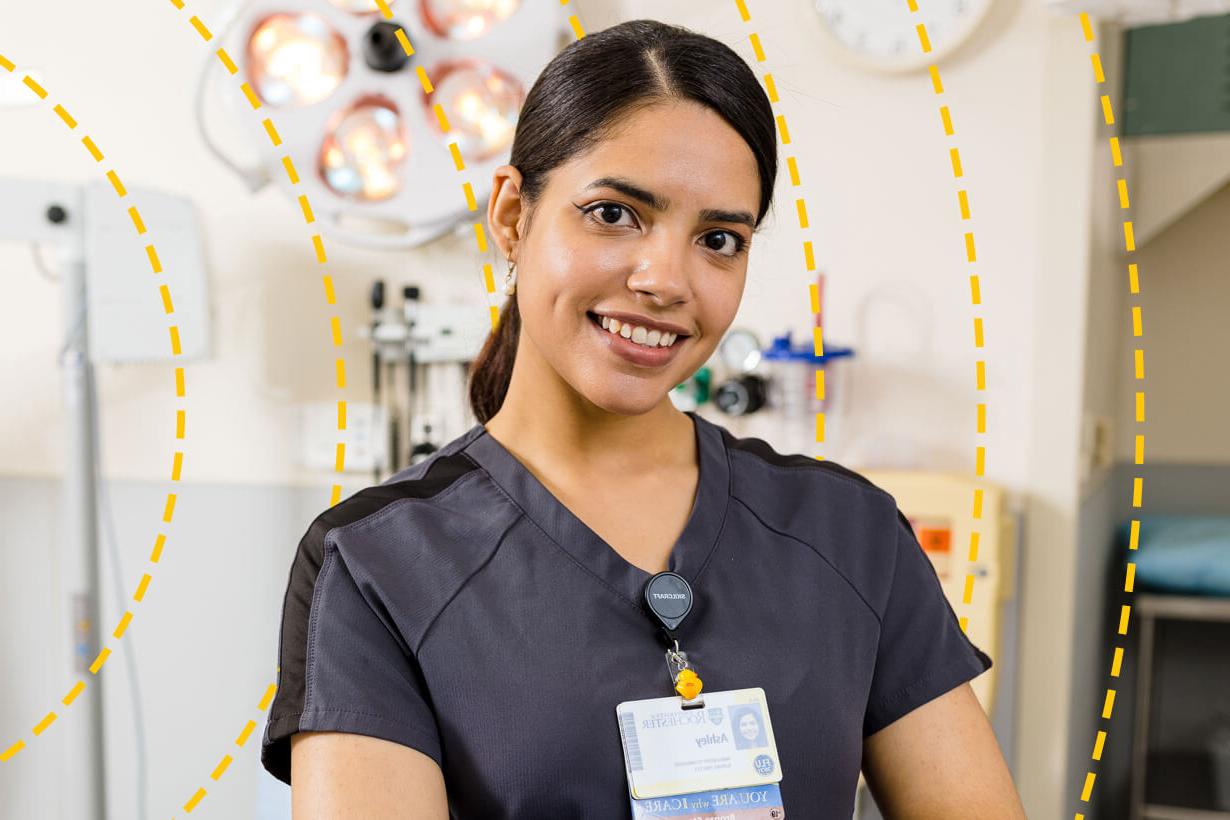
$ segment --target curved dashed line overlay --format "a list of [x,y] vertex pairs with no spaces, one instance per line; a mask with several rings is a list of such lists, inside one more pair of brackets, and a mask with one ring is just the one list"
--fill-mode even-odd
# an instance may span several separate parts
[[[975,385],[979,400],[976,404],[976,434],[980,437],[975,447],[975,477],[985,477],[987,400],[985,396],[987,368],[984,351],[984,319],[978,312],[982,303],[979,274],[971,271],[969,278],[971,304],[974,308],[973,327],[973,341],[976,351],[975,372]],[[961,603],[968,609],[972,603],[975,582],[974,565],[978,558],[981,532],[979,523],[982,519],[984,490],[981,486],[975,486],[972,492],[971,507],[971,531],[967,554],[967,566]],[[967,264],[973,265],[977,260],[974,232],[971,228],[962,233]],[[957,188],[958,210],[963,221],[970,221],[971,215],[967,188]],[[954,145],[948,150],[954,179],[959,180],[965,178],[958,147]],[[941,105],[938,110],[945,136],[952,137],[956,134],[948,105]],[[942,95],[944,90],[938,66],[934,62],[927,67],[935,95]],[[923,22],[919,22],[915,27],[923,53],[928,54],[933,50]],[[911,14],[917,14],[919,10],[917,0],[906,0]],[[969,615],[963,615],[958,619],[962,631],[967,632]]]
[[[1136,341],[1133,350],[1134,378],[1136,382],[1134,419],[1138,426],[1145,422],[1144,363],[1142,310],[1138,303],[1131,307],[1132,335]],[[1131,609],[1130,601],[1134,590],[1135,562],[1129,561],[1125,568],[1124,592],[1129,603],[1122,603],[1117,629],[1118,643],[1115,647],[1109,675],[1112,681],[1120,676],[1124,652],[1123,639],[1127,635]],[[1095,766],[1101,759],[1107,737],[1107,729],[1099,727],[1095,739],[1089,767],[1086,773],[1080,796],[1080,803],[1089,804],[1096,779]],[[1113,132],[1108,139],[1112,162],[1121,175],[1116,182],[1120,208],[1126,211],[1130,206],[1126,176],[1123,170],[1123,158],[1118,138]],[[1113,713],[1117,689],[1107,686],[1100,718],[1109,723]],[[1096,83],[1102,86],[1106,81],[1099,52],[1095,49],[1090,55],[1091,65]],[[1140,292],[1138,265],[1130,262],[1127,266],[1130,295],[1138,297]],[[1123,219],[1125,251],[1129,254],[1135,252],[1134,228],[1131,219]],[[1100,98],[1105,124],[1112,127],[1115,123],[1112,102],[1108,94],[1103,93]],[[1134,435],[1134,464],[1139,467],[1144,465],[1144,434],[1139,432]],[[1143,476],[1133,477],[1132,508],[1142,508]],[[1130,524],[1129,550],[1137,551],[1139,544],[1140,519],[1132,518]],[[1088,13],[1080,13],[1079,18],[1085,42],[1093,42],[1095,37]],[[1077,812],[1074,820],[1084,820],[1085,814]]]
[[[806,238],[801,242],[805,270],[812,273],[816,270],[813,242]],[[805,198],[800,194],[795,203],[799,227],[803,232],[810,228]],[[763,75],[763,80],[770,103],[776,104],[780,102],[774,78],[771,72],[766,71]],[[815,372],[815,398],[822,402],[826,397],[825,370],[819,367]],[[798,188],[801,184],[796,155],[787,154],[787,165],[792,187]],[[790,146],[791,140],[784,113],[775,117],[782,146]],[[767,58],[758,34],[754,30],[749,37],[757,63],[763,63]],[[810,306],[813,314],[819,314],[821,309],[818,283],[812,282],[809,286]],[[819,443],[825,442],[825,412],[818,411],[815,420],[815,441]],[[813,330],[814,356],[823,356],[823,345],[822,328],[817,324]],[[734,0],[742,21],[749,24],[751,18],[745,0]],[[823,456],[816,456],[817,460],[823,460]]]
[[[144,249],[153,274],[157,276],[163,272],[161,261],[142,217],[136,205],[129,205],[127,210],[138,238],[145,242]],[[168,329],[171,354],[176,357],[182,355],[179,327],[174,320],[174,305],[168,285],[164,282],[158,287],[164,313],[172,319]],[[122,204],[127,204],[128,192],[115,169],[105,170],[105,175]],[[103,164],[106,157],[87,133],[79,140],[97,164]],[[66,708],[86,689],[88,677],[77,680],[61,700]],[[48,712],[32,729],[34,736],[39,738],[60,716],[55,710]],[[76,131],[79,125],[62,104],[56,103],[52,110],[70,131]],[[0,762],[6,762],[26,748],[26,741],[20,738],[0,751]],[[88,668],[91,675],[97,675],[112,653],[111,647],[103,647]],[[21,82],[42,101],[48,101],[49,93],[27,73]],[[178,493],[172,492],[167,495],[161,521],[166,524],[172,523]],[[123,637],[134,616],[132,610],[126,610],[112,633],[117,642]],[[184,453],[177,449],[173,454],[171,481],[180,482]],[[185,395],[184,367],[178,365],[174,370],[176,396],[182,400]],[[142,601],[152,577],[149,573],[144,573],[132,597],[137,604]],[[157,564],[165,544],[166,534],[159,532],[149,559],[151,563]],[[182,442],[185,430],[186,411],[181,408],[176,411],[175,437]],[[16,64],[0,54],[0,68],[10,73],[16,72]]]
[[[255,113],[261,109],[261,102],[249,84],[238,77],[238,68],[223,46],[214,53],[230,75],[239,82],[240,88]],[[473,224],[476,247],[480,254],[488,253],[488,245],[482,216],[478,215]],[[479,210],[472,183],[464,178],[461,187],[468,211],[473,214]],[[207,44],[213,39],[213,34],[197,15],[190,15],[189,23]],[[496,286],[491,263],[483,263],[483,281],[487,295],[495,294]],[[189,815],[207,795],[206,787],[199,787],[182,807]],[[271,118],[267,117],[261,122],[272,144],[277,148],[283,142]],[[455,139],[448,146],[456,171],[461,175],[466,167]],[[450,134],[451,127],[443,107],[437,102],[432,108],[443,133]],[[342,342],[340,318],[335,314],[329,318],[334,346],[340,349]],[[284,155],[281,162],[292,185],[299,184],[299,178],[290,156]],[[404,29],[399,26],[394,34],[408,57],[415,51]],[[435,89],[423,66],[417,65],[415,71],[426,95]],[[268,709],[276,692],[276,683],[270,683],[258,705],[262,713]],[[338,390],[345,388],[345,362],[340,352],[335,364]],[[210,774],[211,780],[218,781],[233,759],[227,753]],[[307,195],[298,197],[306,224],[310,226],[315,221]],[[321,236],[313,233],[312,240],[318,261],[323,265],[327,260]],[[326,273],[323,278],[326,301],[331,307],[336,303],[331,277]],[[344,470],[345,445],[340,440],[337,444],[335,470],[340,476]],[[250,719],[235,741],[235,745],[242,748],[256,725]],[[338,399],[338,432],[346,430],[346,401]],[[586,34],[574,13],[567,18],[578,41]],[[386,0],[373,0],[386,21],[393,17]],[[498,328],[500,308],[489,304],[489,315],[492,329]],[[341,487],[339,483],[333,485],[330,506],[337,504],[340,499]],[[185,8],[184,0],[168,0],[178,11]],[[560,0],[561,5],[567,5],[570,0]]]

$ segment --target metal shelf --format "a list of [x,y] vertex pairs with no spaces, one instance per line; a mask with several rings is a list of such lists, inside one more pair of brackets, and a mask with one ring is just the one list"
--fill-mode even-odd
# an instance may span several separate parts
[[1148,820],[1230,820],[1230,812],[1204,810],[1152,804],[1148,804],[1144,808],[1143,819]]
[[1132,767],[1129,808],[1131,820],[1230,820],[1230,811],[1200,809],[1146,802],[1146,770],[1151,753],[1149,746],[1156,624],[1162,620],[1179,620],[1213,622],[1230,622],[1230,598],[1207,596],[1185,596],[1138,593],[1134,608],[1139,620],[1138,640],[1137,683],[1132,749]]
[[1139,614],[1158,618],[1209,621],[1230,621],[1230,598],[1210,596],[1186,596],[1149,594],[1141,593],[1137,595],[1136,608]]

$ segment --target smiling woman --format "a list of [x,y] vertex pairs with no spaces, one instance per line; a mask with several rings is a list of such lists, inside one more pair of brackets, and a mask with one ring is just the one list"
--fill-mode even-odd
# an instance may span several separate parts
[[[657,794],[635,794],[632,780],[668,770],[671,796],[718,789],[710,804],[728,806],[759,796],[757,818],[849,820],[861,768],[891,817],[1021,817],[1019,805],[988,722],[966,684],[992,661],[966,638],[918,541],[890,495],[844,466],[774,449],[672,405],[668,392],[706,363],[740,308],[753,237],[770,207],[777,168],[775,123],[767,96],[747,64],[724,43],[679,27],[639,19],[584,37],[550,62],[526,98],[509,163],[496,170],[487,216],[495,243],[519,279],[471,372],[470,399],[478,423],[429,458],[321,513],[300,542],[284,601],[278,688],[263,741],[262,762],[292,787],[296,820],[338,817],[626,820],[644,816]],[[679,633],[706,706],[683,717],[663,660],[673,658],[644,603],[648,580],[667,569],[694,595]],[[639,724],[630,708],[648,703],[661,719]],[[648,733],[663,726],[693,735]]]

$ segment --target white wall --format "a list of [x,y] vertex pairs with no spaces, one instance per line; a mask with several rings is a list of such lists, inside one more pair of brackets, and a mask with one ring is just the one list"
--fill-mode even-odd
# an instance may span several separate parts
[[[1223,464],[1230,460],[1230,437],[1224,424],[1230,411],[1230,379],[1226,374],[1225,352],[1230,349],[1230,323],[1225,322],[1230,306],[1230,232],[1230,186],[1224,186],[1132,255],[1140,270],[1143,335],[1138,341],[1130,338],[1130,314],[1120,316],[1120,332],[1126,341],[1139,342],[1145,353],[1146,422],[1145,427],[1145,463]],[[1125,344],[1121,362],[1117,448],[1120,459],[1131,462],[1134,451],[1134,391],[1138,388],[1131,371],[1130,347]]]
[[[1054,687],[1067,685],[1067,662],[1051,662],[1072,615],[1071,563],[1075,487],[1062,474],[1074,445],[1086,238],[1055,215],[1081,219],[1094,98],[1078,25],[1073,18],[1051,19],[1040,2],[1002,3],[991,25],[967,51],[942,64],[946,93],[937,99],[925,74],[882,77],[845,66],[819,47],[818,22],[810,3],[749,1],[754,21],[742,23],[732,2],[577,2],[588,31],[636,16],[650,16],[697,27],[754,60],[746,35],[758,31],[794,143],[784,150],[774,220],[758,241],[739,323],[768,336],[790,325],[798,337],[811,327],[786,154],[797,154],[819,265],[828,273],[825,340],[860,346],[856,410],[845,439],[853,464],[895,452],[902,460],[939,469],[972,470],[976,397],[972,315],[962,232],[976,231],[985,322],[988,391],[987,479],[1042,500],[1051,537],[1026,576],[1035,589],[1051,590],[1045,600],[1026,598],[1025,661],[1042,671],[1022,680],[1021,784],[1030,816],[1058,816],[1063,785],[1071,774],[1052,753],[1065,747],[1066,713],[1052,702]],[[170,3],[138,0],[123,7],[72,0],[67,4],[24,4],[0,25],[0,53],[36,69],[129,182],[190,194],[201,208],[207,232],[218,340],[216,358],[191,367],[185,497],[195,482],[318,486],[322,507],[331,475],[297,467],[293,411],[300,402],[338,399],[317,264],[296,203],[271,193],[248,197],[204,150],[192,126],[191,93],[198,64],[209,58],[201,41]],[[0,246],[7,301],[23,306],[0,324],[7,401],[0,403],[0,474],[56,476],[63,455],[54,351],[60,338],[59,296],[54,285],[36,276],[25,247]],[[424,283],[428,301],[465,299],[484,310],[481,263],[470,239],[385,256],[330,244],[353,402],[367,395],[367,352],[350,330],[366,321],[366,291],[373,277]],[[173,439],[168,367],[100,368],[105,465],[108,476],[163,481]],[[46,107],[4,113],[0,174],[88,179],[96,166]],[[236,716],[222,707],[216,691],[246,704],[252,683],[226,677],[181,680],[180,701],[198,704],[200,725],[231,727]],[[226,602],[246,629],[203,649],[199,664],[221,663],[277,628],[268,599]],[[883,302],[871,312],[875,337],[859,336],[858,309],[868,294],[885,289],[907,295],[914,317],[930,324],[930,340]],[[968,189],[974,220],[960,221],[948,148],[959,146],[966,175],[959,186]],[[161,776],[194,783],[200,777],[200,761],[159,760]],[[945,137],[937,109],[950,105],[956,136]],[[221,4],[206,0],[190,7],[209,22]],[[295,544],[257,545],[288,560]],[[223,521],[200,521],[224,539]]]

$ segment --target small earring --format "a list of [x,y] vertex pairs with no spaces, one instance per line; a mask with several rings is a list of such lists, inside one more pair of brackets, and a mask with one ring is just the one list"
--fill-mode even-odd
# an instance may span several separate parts
[[515,294],[516,286],[514,275],[515,263],[509,260],[509,269],[505,281],[505,286],[504,290],[505,294],[511,296]]

